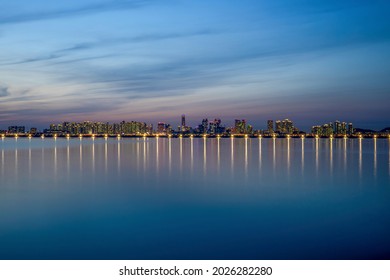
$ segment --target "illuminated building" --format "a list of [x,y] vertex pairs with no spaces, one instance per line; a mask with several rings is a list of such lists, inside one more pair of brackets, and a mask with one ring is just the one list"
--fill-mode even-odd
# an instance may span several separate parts
[[269,134],[273,134],[274,132],[274,124],[273,120],[268,120],[267,123],[267,129]]
[[350,135],[354,134],[354,130],[353,125],[354,124],[350,123],[348,125],[348,134]]
[[237,119],[235,121],[234,132],[237,134],[243,134],[247,133],[246,121],[245,119],[241,120]]

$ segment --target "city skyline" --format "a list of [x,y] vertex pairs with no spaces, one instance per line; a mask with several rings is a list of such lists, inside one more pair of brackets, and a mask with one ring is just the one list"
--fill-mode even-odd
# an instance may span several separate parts
[[263,127],[266,119],[291,118],[304,130],[309,130],[312,125],[339,119],[354,123],[358,127],[379,130],[388,126],[388,108],[390,85],[388,79],[390,59],[390,22],[387,15],[390,3],[383,1],[286,1],[209,1],[205,3],[197,1],[107,0],[94,1],[89,0],[48,3],[42,0],[32,1],[18,0],[2,4],[0,19],[0,127],[28,122],[30,126],[43,127],[51,122],[95,120],[119,121],[136,119],[151,123],[162,121],[175,124],[184,110],[194,121],[206,117],[229,119],[245,119],[256,127]]
[[386,127],[380,130],[365,129],[356,127],[350,122],[336,120],[322,124],[318,124],[312,125],[309,131],[297,127],[292,120],[288,119],[276,120],[267,120],[265,124],[267,128],[261,127],[255,127],[245,119],[234,119],[234,125],[228,126],[219,118],[212,119],[204,118],[195,126],[189,125],[185,114],[182,114],[180,118],[180,124],[177,126],[164,122],[158,122],[156,125],[140,121],[124,121],[111,123],[107,122],[86,121],[80,122],[67,121],[59,123],[51,123],[49,127],[42,129],[34,127],[29,128],[24,125],[14,125],[8,126],[8,129],[0,129],[1,136],[10,135],[16,135],[41,136],[41,134],[54,136],[87,135],[149,135],[202,135],[227,136],[234,135],[257,136],[306,136],[304,135],[329,137],[336,136],[360,136],[362,135],[379,136],[375,134],[390,136],[390,127]]

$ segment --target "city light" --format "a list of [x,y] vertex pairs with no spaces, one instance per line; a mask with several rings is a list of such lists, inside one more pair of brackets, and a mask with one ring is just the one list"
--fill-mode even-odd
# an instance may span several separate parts
[[372,138],[389,137],[390,131],[386,130],[373,134],[372,130],[364,132],[360,132],[350,123],[338,121],[312,126],[311,132],[304,132],[296,127],[293,121],[287,119],[274,121],[268,119],[266,129],[256,129],[244,119],[235,119],[233,125],[229,127],[222,125],[221,119],[209,120],[205,117],[198,126],[192,127],[187,125],[184,113],[181,117],[181,126],[174,130],[171,125],[164,122],[158,122],[157,128],[153,130],[153,124],[146,124],[145,122],[133,121],[123,121],[119,123],[99,122],[88,121],[80,122],[65,122],[57,124],[50,124],[49,128],[39,132],[37,128],[32,128],[27,132],[25,126],[9,126],[7,130],[1,130],[5,133],[3,138],[17,134],[20,137],[38,137],[42,135],[53,138],[60,137],[89,137],[93,139],[97,137],[102,137],[106,138],[113,137],[157,137],[161,136],[179,138],[206,137],[221,138],[226,136],[231,138],[238,137],[248,138],[255,137],[290,138],[305,137],[326,138],[343,138],[368,137]]

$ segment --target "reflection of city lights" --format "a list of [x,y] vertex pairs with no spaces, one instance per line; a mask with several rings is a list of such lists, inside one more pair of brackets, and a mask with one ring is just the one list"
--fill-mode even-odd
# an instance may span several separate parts
[[95,137],[95,134],[92,134],[92,138],[94,141]]
[[80,141],[83,137],[82,134],[79,135]]
[[104,137],[107,141],[108,136],[106,133],[104,136]]
[[28,139],[31,139],[32,137],[30,133],[28,136]]
[[18,137],[18,135],[16,133],[14,137],[15,137],[16,140]]
[[68,135],[67,133],[66,138],[69,139],[70,137],[69,133]]
[[5,136],[4,133],[3,135],[2,133],[1,138],[3,138],[4,140]]
[[117,134],[117,139],[120,140],[121,136],[120,134]]

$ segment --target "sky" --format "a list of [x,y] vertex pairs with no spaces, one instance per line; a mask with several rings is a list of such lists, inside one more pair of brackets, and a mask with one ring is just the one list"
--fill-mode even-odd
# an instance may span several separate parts
[[351,122],[357,127],[379,129],[390,125],[390,1],[328,0],[210,0],[206,1],[184,0],[74,0],[62,1],[29,0],[0,0],[0,129],[12,125],[47,127],[51,123],[60,123],[66,121],[141,121],[154,124],[161,121],[178,126],[181,114],[186,114],[188,123],[195,126],[204,118],[221,118],[225,125],[232,125],[235,119],[245,119],[256,128],[265,129],[267,119],[291,119],[298,128],[308,130],[311,126],[337,120]]

